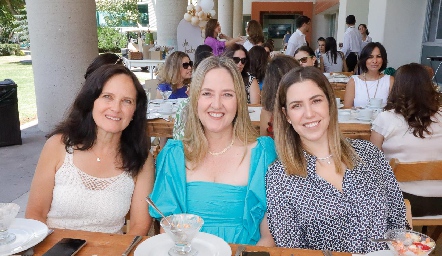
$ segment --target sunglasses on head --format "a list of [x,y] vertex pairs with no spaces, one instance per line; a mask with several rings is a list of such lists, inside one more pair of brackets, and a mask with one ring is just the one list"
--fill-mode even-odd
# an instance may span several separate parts
[[308,59],[308,58],[312,58],[314,56],[307,56],[309,57],[304,57],[296,60],[301,63],[306,63]]
[[184,69],[188,69],[190,67],[188,66],[193,67],[193,61],[188,61],[190,62],[186,62],[182,63],[182,65]]
[[238,64],[240,61],[243,65],[244,64],[247,62],[247,58],[245,58],[233,57],[233,60],[235,64]]

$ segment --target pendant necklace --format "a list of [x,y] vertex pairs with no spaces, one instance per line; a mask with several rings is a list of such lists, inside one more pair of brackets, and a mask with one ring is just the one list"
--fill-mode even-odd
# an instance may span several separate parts
[[316,157],[318,161],[325,161],[328,163],[326,164],[331,164],[331,160],[332,154],[329,155],[329,156],[321,158],[320,157]]
[[231,143],[225,148],[222,151],[218,152],[214,152],[208,151],[210,155],[211,154],[213,156],[217,156],[223,154],[229,149],[233,146],[234,142],[234,139],[232,139]]
[[100,157],[97,156],[95,152],[91,149],[92,153],[95,155],[96,159],[97,162],[101,162],[101,161]]
[[[368,89],[368,86],[366,80],[367,82],[366,77],[366,72],[364,72],[364,80],[366,88],[368,100],[369,104],[370,102],[370,97]],[[378,76],[376,88],[375,93],[373,97],[373,98],[377,98],[376,97],[377,92],[380,79],[380,75],[378,73]]]

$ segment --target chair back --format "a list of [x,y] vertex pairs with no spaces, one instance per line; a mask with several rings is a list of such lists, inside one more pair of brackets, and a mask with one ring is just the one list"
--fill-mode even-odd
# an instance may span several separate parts
[[400,182],[420,181],[425,180],[442,180],[442,161],[438,160],[439,161],[412,162],[400,162],[396,159],[391,159],[390,164],[392,168],[396,178]]

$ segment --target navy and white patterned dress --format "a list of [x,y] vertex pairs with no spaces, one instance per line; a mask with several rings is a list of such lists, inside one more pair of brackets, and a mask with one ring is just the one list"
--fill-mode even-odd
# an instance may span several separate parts
[[266,185],[269,228],[277,246],[284,247],[339,251],[364,254],[373,251],[388,249],[385,243],[373,243],[368,238],[382,238],[387,230],[406,227],[406,212],[402,194],[392,171],[382,152],[369,142],[362,140],[350,140],[351,144],[362,161],[352,170],[347,169],[343,179],[342,192],[316,174],[316,157],[304,152],[307,162],[307,177],[303,177],[286,174],[282,163],[278,160],[270,166],[266,176]]

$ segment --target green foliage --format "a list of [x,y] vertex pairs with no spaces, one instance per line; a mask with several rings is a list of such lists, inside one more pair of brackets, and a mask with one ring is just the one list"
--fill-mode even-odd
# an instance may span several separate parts
[[21,43],[25,45],[29,45],[29,35],[27,18],[27,14],[26,9],[22,9],[18,15],[14,15],[15,19],[14,24],[17,27],[14,30],[18,37],[19,43]]
[[115,27],[122,26],[130,24],[135,25],[137,24],[139,15],[139,11],[137,5],[137,0],[96,0],[96,10],[107,15],[104,18],[106,22],[107,26]]
[[24,54],[20,49],[19,45],[17,44],[0,44],[0,56],[11,56],[9,55],[23,56]]
[[14,15],[18,14],[19,10],[24,8],[25,4],[25,0],[0,0],[0,43],[8,43],[12,37],[13,33],[13,31],[16,26],[14,23],[15,18]]
[[98,48],[100,53],[109,52],[115,52],[119,53],[121,51],[120,48],[125,48],[127,45],[127,41],[125,35],[121,33],[116,29],[108,27],[98,27],[97,31],[98,35]]

